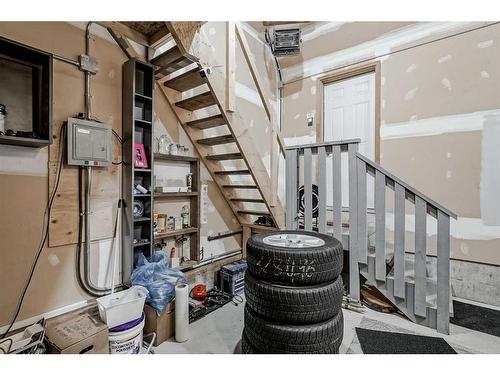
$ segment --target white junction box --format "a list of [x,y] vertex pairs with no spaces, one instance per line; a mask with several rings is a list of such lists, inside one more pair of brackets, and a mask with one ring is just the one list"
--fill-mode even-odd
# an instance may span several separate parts
[[112,156],[112,142],[111,125],[101,123],[94,121],[86,120],[75,118],[68,118],[67,129],[67,159],[68,165],[91,166],[109,166]]

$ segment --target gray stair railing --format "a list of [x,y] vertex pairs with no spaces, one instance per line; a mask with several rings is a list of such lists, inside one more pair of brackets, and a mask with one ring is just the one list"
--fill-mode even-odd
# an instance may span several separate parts
[[[286,229],[297,229],[312,230],[313,216],[312,188],[313,180],[313,159],[317,159],[316,177],[315,181],[318,187],[318,210],[317,225],[319,233],[327,233],[327,193],[332,195],[332,216],[333,236],[342,242],[342,181],[343,175],[341,159],[342,154],[347,154],[349,161],[347,169],[349,182],[349,206],[355,209],[357,194],[355,154],[357,153],[360,139],[345,140],[314,144],[291,146],[286,148]],[[349,288],[351,292],[351,297],[359,301],[359,269],[357,253],[351,253],[349,269],[351,275]],[[299,201],[298,192],[302,176],[304,187],[304,204],[303,221],[299,224]],[[358,246],[352,246],[356,241],[356,230],[350,233],[348,247],[357,250]],[[349,215],[349,227],[357,227],[356,215]],[[331,191],[327,191],[327,173],[332,175],[332,186]],[[332,169],[327,172],[326,161],[328,156],[332,156]]]
[[410,186],[371,160],[356,152],[355,159],[357,174],[357,188],[356,237],[358,241],[351,246],[351,251],[358,254],[360,263],[368,264],[367,223],[367,174],[371,175],[375,180],[375,277],[376,281],[386,282],[386,273],[385,252],[387,247],[385,235],[386,227],[386,188],[392,189],[394,193],[394,285],[393,294],[395,299],[406,300],[409,296],[405,295],[407,291],[405,275],[405,223],[406,219],[405,210],[406,201],[411,202],[415,207],[415,240],[414,285],[413,302],[406,304],[413,307],[412,314],[424,318],[428,317],[426,292],[427,283],[426,266],[427,244],[427,214],[437,219],[437,308],[436,327],[439,332],[449,334],[450,294],[449,280],[450,266],[450,218],[457,219],[455,214]]
[[[342,179],[345,175],[342,170],[341,155],[347,153],[348,157],[349,201],[349,236],[348,247],[350,255],[349,268],[349,291],[351,299],[360,301],[360,281],[359,277],[360,265],[366,266],[368,262],[367,202],[367,174],[374,176],[375,242],[375,265],[372,280],[383,284],[387,282],[386,261],[386,188],[394,190],[394,272],[392,298],[394,302],[405,301],[414,316],[434,321],[429,324],[442,333],[449,333],[449,312],[450,290],[449,285],[450,217],[456,219],[456,215],[410,186],[358,152],[359,139],[348,140],[286,147],[286,229],[313,230],[313,181],[318,185],[318,213],[314,229],[322,233],[327,233],[342,241]],[[437,219],[437,295],[436,314],[429,313],[427,303],[426,276],[427,232],[427,214]],[[407,200],[415,205],[415,234],[414,293],[407,293],[407,283],[405,279],[405,206]],[[332,231],[327,230],[327,197],[330,193],[332,197]],[[302,181],[304,188],[303,212],[299,214],[299,200],[298,191]],[[327,192],[327,176],[331,173],[333,182],[332,187]],[[326,159],[332,155],[332,169],[327,171]]]

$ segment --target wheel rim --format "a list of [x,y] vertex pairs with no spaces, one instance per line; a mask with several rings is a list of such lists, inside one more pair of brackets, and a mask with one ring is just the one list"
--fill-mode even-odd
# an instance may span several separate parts
[[290,248],[307,248],[323,246],[326,243],[323,239],[309,235],[305,234],[276,234],[267,236],[262,240],[265,244],[274,246]]

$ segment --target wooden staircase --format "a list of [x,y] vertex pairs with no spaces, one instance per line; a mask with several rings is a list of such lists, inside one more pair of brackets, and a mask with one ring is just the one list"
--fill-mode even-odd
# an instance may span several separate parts
[[275,228],[284,227],[284,210],[278,200],[272,198],[270,178],[261,159],[257,153],[241,144],[210,82],[197,58],[188,54],[175,34],[171,29],[176,44],[149,61],[154,66],[157,85],[164,94],[169,104],[207,169],[228,203],[241,225],[254,225],[255,220],[262,216],[269,218]]

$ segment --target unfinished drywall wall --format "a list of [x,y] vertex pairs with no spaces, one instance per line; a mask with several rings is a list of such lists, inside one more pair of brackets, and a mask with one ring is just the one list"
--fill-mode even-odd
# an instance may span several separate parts
[[[58,152],[58,131],[63,121],[68,117],[84,111],[84,84],[83,73],[73,66],[54,60],[54,144],[49,148],[37,149],[0,145],[0,250],[2,254],[0,265],[0,284],[10,286],[0,291],[0,328],[10,322],[36,252],[42,234],[43,216],[49,191],[49,167],[53,168]],[[82,306],[89,297],[79,289],[75,275],[75,264],[74,225],[79,213],[73,209],[68,210],[64,201],[60,201],[60,208],[65,211],[53,225],[59,225],[61,242],[53,246],[44,248],[25,298],[18,321],[50,312],[59,313]],[[104,38],[93,35],[91,43],[91,54],[98,59],[100,72],[92,79],[93,115],[110,125],[121,134],[122,65],[126,58],[117,45]],[[93,197],[99,197],[93,203],[102,206],[102,213],[96,216],[93,226],[93,237],[91,265],[93,282],[100,286],[109,285],[111,273],[110,251],[111,247],[111,224],[114,219],[114,210],[121,185],[119,168],[112,166],[94,173]],[[77,23],[73,26],[63,22],[2,22],[0,26],[0,35],[25,44],[72,59],[84,52],[84,24]],[[201,227],[202,239],[210,234],[238,228],[235,224],[230,225],[232,214],[219,192],[209,188],[208,206],[212,208],[210,221]],[[155,94],[155,111],[159,120],[158,124],[176,140],[180,138],[179,125],[159,90]],[[62,176],[58,199],[64,198],[63,193],[71,203],[75,198],[75,170],[65,167]],[[212,250],[208,248],[205,253],[207,257],[223,248],[230,250],[238,248],[240,239],[236,237],[225,242]],[[105,30],[93,25],[92,31],[100,35],[106,35]],[[115,141],[115,156],[118,161],[120,153]],[[119,241],[115,241],[115,246],[119,246]]]
[[[371,40],[364,40],[360,44],[346,45],[341,51],[332,46],[330,51],[319,50],[307,60],[290,65],[285,69],[288,82],[285,86],[284,113],[284,140],[291,144],[316,142],[317,128],[321,126],[321,78],[340,71],[334,67],[356,66],[356,62],[379,61],[381,68],[381,94],[380,162],[385,168],[458,215],[458,220],[451,220],[451,255],[454,259],[500,265],[500,227],[498,223],[498,194],[500,190],[497,133],[499,127],[500,93],[500,24],[488,26],[484,23],[431,22],[411,24],[388,31],[384,23],[356,23],[340,26],[314,39],[329,37],[333,46],[335,40],[342,40],[348,29],[354,27],[380,29],[380,34]],[[314,126],[306,127],[306,113],[316,113]],[[481,282],[476,280],[475,289],[481,291],[481,284],[487,285],[487,274]],[[407,243],[411,244],[413,233],[408,229]],[[486,302],[490,297],[478,292],[478,297]],[[304,42],[304,50],[310,44],[313,40]],[[413,218],[407,218],[409,228],[413,222]],[[372,30],[369,35],[377,35],[376,30]],[[456,36],[452,34],[472,30]],[[463,271],[467,266],[456,266]]]

